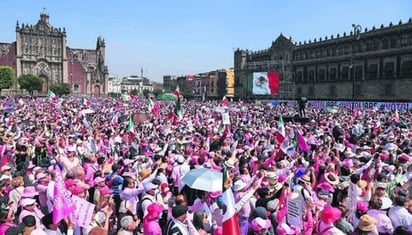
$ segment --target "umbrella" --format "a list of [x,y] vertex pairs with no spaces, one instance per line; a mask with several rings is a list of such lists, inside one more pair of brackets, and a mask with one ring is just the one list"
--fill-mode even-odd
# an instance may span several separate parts
[[177,101],[177,96],[171,93],[165,93],[161,94],[158,98],[160,100],[164,100]]
[[198,168],[190,171],[182,178],[182,182],[190,188],[209,192],[214,192],[221,191],[222,189],[223,174],[221,172],[207,168]]
[[84,115],[89,114],[91,114],[95,112],[94,110],[90,109],[84,109],[80,111],[80,114]]

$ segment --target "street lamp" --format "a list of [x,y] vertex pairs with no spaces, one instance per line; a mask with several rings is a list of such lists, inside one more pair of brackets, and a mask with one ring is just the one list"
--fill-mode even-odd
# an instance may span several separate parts
[[362,29],[362,28],[360,25],[352,24],[353,30],[353,34],[356,39],[353,43],[352,47],[353,49],[351,58],[351,62],[350,67],[352,74],[352,112],[354,111],[355,93],[355,72],[354,67],[353,60],[355,56],[356,50],[355,46],[359,40],[360,38],[360,33]]

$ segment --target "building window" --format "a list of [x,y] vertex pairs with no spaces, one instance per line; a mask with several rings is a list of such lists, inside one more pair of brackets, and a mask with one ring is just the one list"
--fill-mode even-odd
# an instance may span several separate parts
[[309,70],[308,77],[308,81],[309,83],[314,82],[315,72],[314,70]]
[[397,46],[397,39],[396,38],[392,38],[390,41],[390,48],[396,48]]
[[325,81],[325,69],[320,69],[318,72],[318,81]]
[[388,49],[389,45],[389,41],[387,39],[383,39],[382,44],[382,49]]
[[378,65],[376,64],[370,64],[368,68],[368,78],[375,79],[373,78],[377,78],[378,72]]
[[402,35],[401,42],[401,46],[407,46],[408,45],[408,41],[409,39],[408,35],[404,35],[403,37]]
[[402,74],[405,76],[411,76],[412,74],[412,60],[408,61],[404,61],[402,64]]
[[297,82],[302,82],[303,80],[303,75],[302,71],[298,71],[297,74]]
[[379,48],[379,40],[375,40],[372,45],[372,50],[378,50]]
[[386,77],[393,77],[394,75],[394,69],[395,67],[393,62],[388,62],[390,63],[386,63],[384,66],[384,73]]
[[348,80],[349,78],[349,67],[342,67],[341,74],[341,80]]
[[356,84],[354,88],[356,88],[354,90],[355,96],[361,96],[362,94],[362,85],[360,84]]
[[331,68],[329,69],[328,80],[333,81],[335,81],[337,76],[337,69],[335,68]]
[[360,80],[362,79],[363,74],[363,70],[362,65],[359,65],[355,66],[355,71],[354,73],[355,79]]

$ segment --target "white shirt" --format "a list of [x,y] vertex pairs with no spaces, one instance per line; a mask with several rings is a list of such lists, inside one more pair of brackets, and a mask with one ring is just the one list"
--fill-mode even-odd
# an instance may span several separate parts
[[392,222],[394,228],[398,227],[399,226],[405,226],[409,228],[410,231],[412,228],[412,214],[409,213],[405,207],[395,206],[389,210],[388,215]]

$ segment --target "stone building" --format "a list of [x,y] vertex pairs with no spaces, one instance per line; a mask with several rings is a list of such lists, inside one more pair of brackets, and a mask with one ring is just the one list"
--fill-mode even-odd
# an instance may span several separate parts
[[306,42],[293,42],[290,38],[281,34],[272,44],[270,48],[260,51],[238,50],[234,52],[235,86],[235,97],[252,96],[245,93],[247,84],[248,74],[257,71],[277,70],[281,73],[279,98],[290,99],[305,96],[309,99],[342,100],[386,100],[390,101],[411,100],[412,80],[412,18],[407,21],[389,25],[369,28],[363,28],[354,25],[352,32],[317,38]]
[[[51,84],[58,83],[63,83],[70,84],[72,95],[103,95],[107,94],[108,88],[108,69],[105,63],[105,43],[103,38],[97,37],[96,49],[77,49],[68,47],[66,37],[67,37],[65,28],[56,28],[51,25],[49,21],[49,15],[45,12],[41,12],[39,21],[34,25],[16,23],[16,41],[12,43],[0,43],[0,65],[6,65],[12,67],[15,72],[16,78],[25,74],[31,74],[36,75],[43,79],[44,83],[41,94],[46,94]],[[17,91],[18,87],[17,82],[11,90]]]

